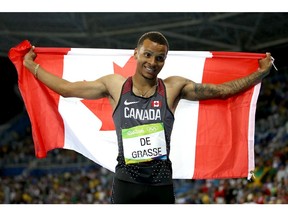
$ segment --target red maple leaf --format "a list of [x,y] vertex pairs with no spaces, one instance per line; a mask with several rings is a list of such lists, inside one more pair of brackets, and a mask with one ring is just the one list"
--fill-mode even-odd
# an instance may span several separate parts
[[[82,103],[102,121],[102,125],[100,129],[100,131],[115,130],[114,121],[113,123],[112,115],[113,111],[108,99],[106,98],[102,98],[104,99],[94,100],[81,100]],[[115,74],[119,74],[125,77],[128,77],[133,75],[135,71],[136,67],[136,62],[133,56],[125,63],[124,67],[121,67],[114,62],[113,61],[114,72]]]

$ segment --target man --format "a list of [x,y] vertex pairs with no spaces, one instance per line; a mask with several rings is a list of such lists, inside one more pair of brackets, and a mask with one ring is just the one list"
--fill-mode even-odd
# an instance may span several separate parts
[[[182,99],[190,100],[225,99],[249,88],[260,82],[264,77],[268,75],[272,65],[271,54],[267,53],[266,58],[259,60],[259,69],[250,75],[243,78],[221,84],[200,84],[179,76],[172,76],[163,80],[157,77],[165,63],[169,47],[168,41],[160,32],[148,32],[141,36],[134,51],[134,56],[137,61],[136,73],[127,79],[117,74],[108,75],[93,81],[70,82],[60,78],[48,72],[38,64],[34,62],[36,55],[33,48],[25,55],[23,64],[33,73],[37,79],[54,91],[65,97],[76,97],[88,99],[99,99],[104,97],[108,98],[114,111],[113,118],[118,139],[118,154],[111,199],[112,203],[175,203],[172,175],[172,166],[169,158],[170,146],[170,138],[173,126],[175,112],[178,102]],[[142,150],[144,145],[149,146],[148,150]]]

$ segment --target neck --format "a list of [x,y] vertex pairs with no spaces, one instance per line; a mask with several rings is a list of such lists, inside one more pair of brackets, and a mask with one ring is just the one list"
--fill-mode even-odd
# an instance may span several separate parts
[[132,78],[133,83],[138,86],[145,87],[143,88],[147,87],[151,87],[157,85],[158,80],[157,77],[156,77],[152,79],[147,78],[143,76],[138,76],[140,75],[135,74]]
[[142,97],[149,97],[154,94],[156,89],[158,85],[158,79],[156,78],[152,80],[148,79],[146,79],[140,80],[135,77],[132,77],[132,81],[133,87],[132,89],[134,93],[135,94]]

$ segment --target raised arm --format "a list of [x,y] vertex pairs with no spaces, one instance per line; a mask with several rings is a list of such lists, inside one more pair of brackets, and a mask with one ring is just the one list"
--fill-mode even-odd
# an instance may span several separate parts
[[242,78],[227,82],[220,84],[199,84],[187,79],[184,82],[183,88],[180,93],[180,98],[191,100],[219,99],[225,99],[238,93],[246,90],[258,83],[265,77],[269,74],[272,64],[271,54],[267,53],[265,58],[259,60],[259,66],[258,70],[247,76]]
[[47,86],[47,87],[56,92],[64,97],[77,97],[87,99],[97,99],[105,97],[109,97],[113,98],[120,94],[113,87],[120,85],[124,82],[124,78],[113,74],[105,76],[96,80],[92,81],[84,81],[70,82],[66,80],[52,74],[47,71],[35,62],[34,61],[36,57],[36,53],[34,51],[34,46],[24,57],[23,63],[25,67],[29,69],[29,70],[36,78]]

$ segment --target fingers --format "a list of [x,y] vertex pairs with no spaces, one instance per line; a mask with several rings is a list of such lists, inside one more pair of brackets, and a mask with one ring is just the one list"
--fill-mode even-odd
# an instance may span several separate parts
[[32,46],[30,50],[30,51],[34,52],[35,46]]
[[266,57],[261,59],[259,59],[263,61],[264,60],[268,60],[273,61],[273,57],[272,57],[270,52],[266,52]]
[[24,57],[24,59],[28,59],[26,60],[30,59],[34,60],[36,58],[37,54],[34,52],[35,46],[31,46],[30,50],[28,51]]
[[35,50],[35,46],[32,46],[29,52],[30,52],[34,59],[36,58],[36,54],[34,50]]

